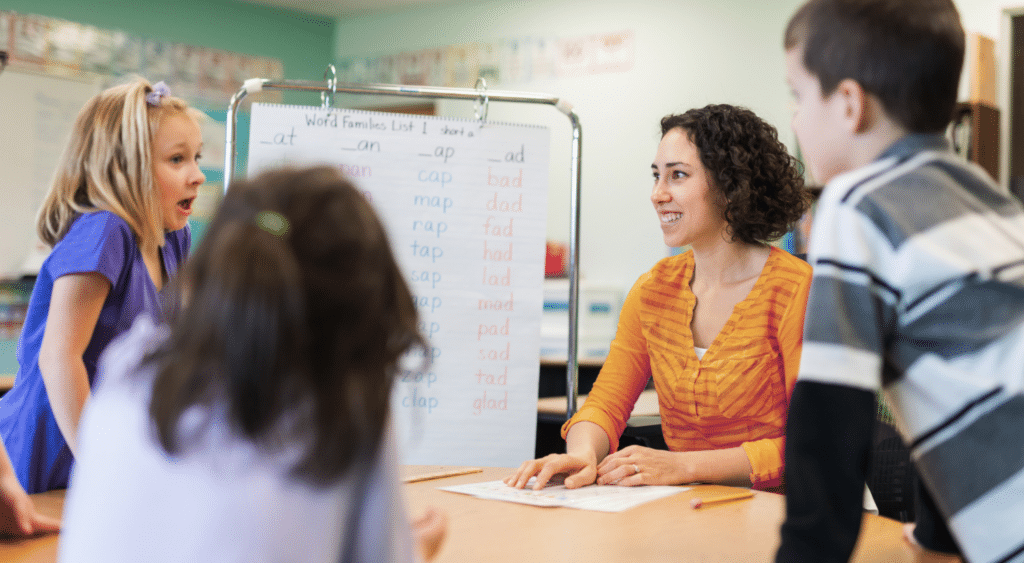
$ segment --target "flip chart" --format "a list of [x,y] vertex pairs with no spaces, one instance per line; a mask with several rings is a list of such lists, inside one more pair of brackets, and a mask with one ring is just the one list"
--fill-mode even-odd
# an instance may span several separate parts
[[[420,331],[430,342],[430,349],[405,360],[392,403],[406,464],[515,466],[534,455],[547,204],[549,136],[547,128],[459,119],[298,106],[253,104],[248,157],[249,175],[271,167],[325,164],[336,167],[352,179],[381,216],[420,313]],[[414,369],[423,358],[431,362],[425,371]]]

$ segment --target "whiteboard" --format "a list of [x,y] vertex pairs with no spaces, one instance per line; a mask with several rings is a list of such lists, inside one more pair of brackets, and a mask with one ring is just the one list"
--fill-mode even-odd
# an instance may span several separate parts
[[48,250],[37,238],[35,224],[36,215],[50,184],[58,159],[78,113],[88,100],[102,89],[99,77],[69,78],[9,68],[0,77],[0,187],[4,201],[0,232],[0,277],[17,277],[25,273],[35,273],[30,267],[28,272],[23,267],[32,256]]
[[471,120],[281,105],[253,104],[251,116],[248,169],[252,174],[276,166],[326,163],[338,168],[354,181],[375,208],[387,227],[395,255],[404,271],[421,316],[421,332],[430,340],[432,365],[427,373],[402,372],[391,401],[406,463],[500,466],[512,467],[534,456],[548,185],[549,133],[545,127],[478,122]]

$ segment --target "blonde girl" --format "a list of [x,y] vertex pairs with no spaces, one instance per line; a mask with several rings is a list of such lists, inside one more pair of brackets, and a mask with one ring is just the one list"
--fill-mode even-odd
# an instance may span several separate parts
[[90,395],[97,359],[107,345],[143,315],[159,320],[163,312],[164,287],[185,259],[191,243],[187,220],[200,185],[206,181],[198,165],[202,143],[196,112],[171,94],[163,83],[152,86],[143,79],[103,91],[88,102],[78,116],[38,218],[38,236],[52,248],[37,277],[18,348],[19,369],[14,388],[0,400],[0,435],[7,447],[19,481],[31,493],[66,487],[77,448],[78,420]]

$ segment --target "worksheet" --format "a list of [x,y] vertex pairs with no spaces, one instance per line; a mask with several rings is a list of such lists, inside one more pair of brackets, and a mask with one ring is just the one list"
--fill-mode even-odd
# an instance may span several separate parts
[[535,479],[532,477],[524,489],[517,489],[509,486],[500,481],[495,481],[440,487],[441,490],[471,495],[484,499],[507,501],[543,507],[563,507],[606,512],[620,512],[648,502],[673,495],[687,490],[691,487],[669,486],[649,486],[631,487],[612,485],[592,485],[575,489],[567,489],[563,484],[549,485],[538,491],[531,490]]

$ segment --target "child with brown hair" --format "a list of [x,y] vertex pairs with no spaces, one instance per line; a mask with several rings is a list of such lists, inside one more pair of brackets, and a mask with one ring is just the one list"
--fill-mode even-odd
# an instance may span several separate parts
[[[143,318],[104,355],[100,368],[102,380],[83,420],[81,455],[69,493],[61,545],[62,561],[287,561],[291,562],[410,561],[414,556],[409,525],[398,489],[398,454],[389,417],[390,390],[407,352],[425,347],[414,302],[376,214],[354,186],[328,167],[296,171],[271,171],[248,182],[233,182],[203,240],[181,275],[182,303],[163,328]],[[444,516],[432,511],[415,524],[422,557],[435,553],[445,531]]]

